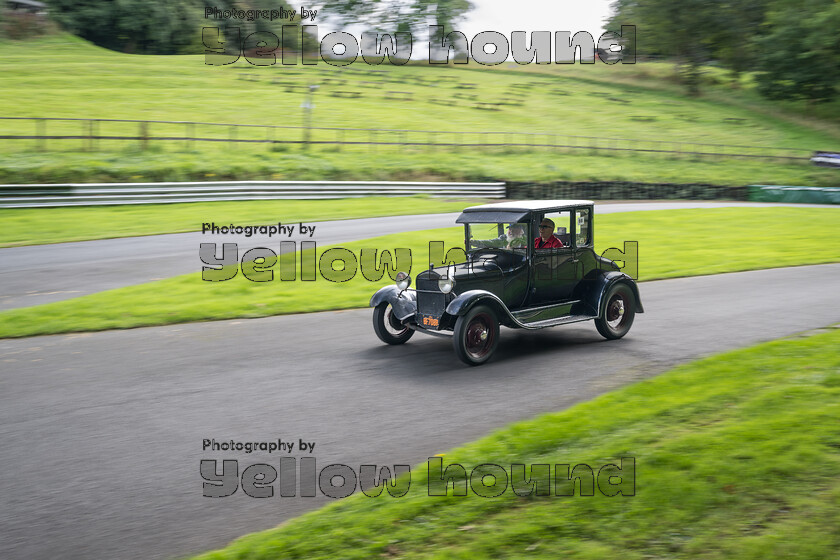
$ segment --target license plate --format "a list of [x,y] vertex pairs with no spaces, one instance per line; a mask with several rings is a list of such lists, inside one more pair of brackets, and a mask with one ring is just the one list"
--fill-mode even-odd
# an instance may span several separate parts
[[432,328],[439,328],[439,318],[434,317],[425,315],[422,315],[420,323],[423,327]]

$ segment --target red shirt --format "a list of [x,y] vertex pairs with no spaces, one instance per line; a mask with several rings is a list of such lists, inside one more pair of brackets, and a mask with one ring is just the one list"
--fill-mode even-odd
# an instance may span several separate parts
[[547,241],[543,240],[542,237],[535,238],[534,247],[538,249],[545,248],[561,248],[565,245],[556,237],[552,235]]

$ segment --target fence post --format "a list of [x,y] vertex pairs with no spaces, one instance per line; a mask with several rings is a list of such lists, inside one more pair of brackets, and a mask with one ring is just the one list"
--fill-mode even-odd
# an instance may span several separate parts
[[36,136],[40,136],[40,141],[39,143],[41,151],[46,151],[46,119],[40,118],[42,119],[36,119]]
[[139,124],[139,134],[141,142],[141,148],[144,152],[148,147],[148,121],[141,121]]
[[90,120],[88,129],[89,145],[89,151],[94,151],[94,138],[95,126],[96,120]]

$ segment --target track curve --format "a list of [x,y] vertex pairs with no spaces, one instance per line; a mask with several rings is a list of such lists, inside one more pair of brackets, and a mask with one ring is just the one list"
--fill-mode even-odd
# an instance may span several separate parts
[[202,439],[257,441],[275,439],[313,441],[319,469],[328,464],[414,464],[513,421],[564,408],[618,386],[662,372],[677,363],[840,321],[840,309],[815,296],[838,282],[840,263],[641,283],[640,288],[646,310],[625,339],[604,342],[590,322],[534,332],[503,330],[497,354],[491,362],[475,369],[459,365],[448,340],[417,335],[403,347],[388,347],[375,339],[368,309],[0,341],[0,445],[4,475],[0,480],[3,556],[10,559],[60,558],[164,559],[216,548],[245,533],[271,527],[323,503],[320,498],[249,498],[240,492],[228,498],[202,498],[200,459],[239,459],[240,468],[263,461],[278,466],[279,454],[202,452]]

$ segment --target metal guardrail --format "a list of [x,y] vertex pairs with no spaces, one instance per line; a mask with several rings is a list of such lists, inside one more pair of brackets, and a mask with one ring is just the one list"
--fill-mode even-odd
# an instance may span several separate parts
[[382,182],[322,181],[305,182],[283,181],[229,181],[223,182],[109,183],[105,184],[46,184],[0,185],[0,208],[53,207],[103,205],[148,204],[191,202],[290,199],[329,199],[371,196],[398,196],[427,195],[436,197],[483,198],[505,198],[505,183]]

